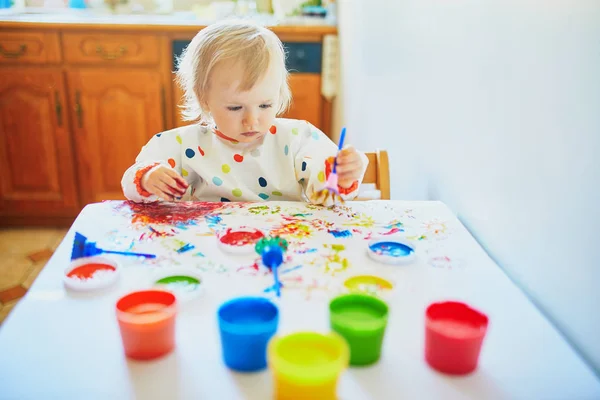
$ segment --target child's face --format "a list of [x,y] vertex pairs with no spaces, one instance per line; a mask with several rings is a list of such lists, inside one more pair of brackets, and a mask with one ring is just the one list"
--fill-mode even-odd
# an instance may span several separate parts
[[217,127],[223,134],[240,142],[248,143],[263,138],[274,121],[279,103],[281,80],[275,68],[270,67],[249,91],[239,91],[238,88],[243,76],[243,70],[241,66],[224,64],[215,66],[210,77],[208,94],[205,109],[211,113]]

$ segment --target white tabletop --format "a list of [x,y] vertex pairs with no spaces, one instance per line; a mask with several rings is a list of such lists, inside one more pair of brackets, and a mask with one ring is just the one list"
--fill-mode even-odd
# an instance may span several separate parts
[[[281,314],[279,334],[301,330],[328,331],[327,299],[339,292],[345,277],[366,273],[385,277],[395,284],[393,291],[381,295],[390,304],[390,317],[380,361],[372,367],[350,368],[341,377],[338,392],[341,399],[600,399],[600,382],[555,329],[488,256],[444,204],[437,202],[355,202],[339,212],[307,209],[300,203],[263,203],[276,212],[254,209],[266,216],[249,213],[247,205],[230,204],[221,217],[206,224],[202,219],[194,224],[178,225],[175,237],[197,245],[193,252],[176,254],[174,238],[148,240],[148,223],[134,225],[129,208],[116,201],[89,205],[82,212],[46,267],[0,328],[0,399],[266,399],[272,397],[272,381],[269,371],[247,374],[231,372],[222,363],[216,320],[216,308],[229,297],[245,294],[261,295],[272,279],[269,275],[252,276],[253,268],[238,268],[251,265],[256,257],[226,256],[217,247],[213,231],[238,222],[267,228],[279,224],[283,215],[298,214],[291,221],[325,220],[352,231],[352,238],[335,238],[313,222],[311,238],[290,238],[292,259],[288,264],[301,263],[304,267],[291,273],[314,281],[322,290],[300,286],[284,288],[281,299],[275,299]],[[124,356],[114,309],[116,300],[126,292],[151,285],[153,275],[178,263],[200,271],[206,283],[201,297],[181,305],[177,319],[175,352],[152,362],[130,361]],[[424,361],[424,310],[431,302],[451,299],[464,301],[490,316],[490,324],[476,372],[464,377],[451,377],[433,371]],[[116,286],[97,294],[76,295],[64,288],[61,277],[69,263],[74,232],[81,232],[104,248],[144,250],[161,254],[155,261],[123,256],[113,256],[124,268]],[[417,260],[406,267],[377,264],[365,256],[368,232],[416,239]],[[328,250],[322,244],[342,243],[347,248],[338,255],[351,261],[349,267],[332,275],[325,270]],[[316,253],[299,254],[302,248],[317,248]],[[165,226],[152,224],[156,230],[166,230]],[[141,232],[147,235],[139,242]]]

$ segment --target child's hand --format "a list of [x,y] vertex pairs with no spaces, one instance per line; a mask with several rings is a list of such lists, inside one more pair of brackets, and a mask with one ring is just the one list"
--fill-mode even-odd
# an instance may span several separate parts
[[174,201],[174,197],[181,197],[186,192],[188,185],[186,181],[175,171],[164,166],[161,166],[150,171],[143,176],[141,183],[143,189],[153,194],[166,201]]
[[353,183],[361,178],[364,170],[364,163],[360,153],[350,145],[339,152],[337,159],[337,167],[336,167],[338,178],[338,185],[343,188],[349,188]]

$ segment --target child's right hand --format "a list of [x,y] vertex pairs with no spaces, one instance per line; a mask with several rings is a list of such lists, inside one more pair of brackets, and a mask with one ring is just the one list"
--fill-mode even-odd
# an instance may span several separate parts
[[174,201],[175,197],[181,197],[186,191],[188,187],[188,183],[174,170],[163,166],[157,168],[152,170],[145,174],[141,181],[142,188],[148,192],[153,194],[166,201]]

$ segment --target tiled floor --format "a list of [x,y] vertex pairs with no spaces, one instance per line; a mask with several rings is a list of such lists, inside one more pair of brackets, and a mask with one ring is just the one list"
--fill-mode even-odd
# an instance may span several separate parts
[[68,229],[36,228],[37,229],[0,229],[0,325],[19,300],[23,297],[66,234]]

